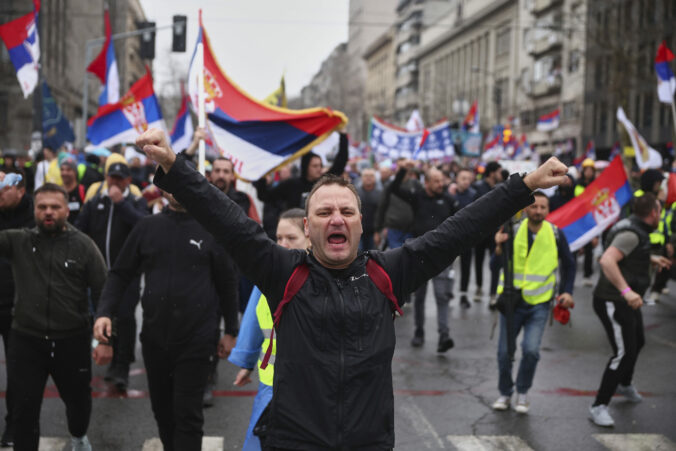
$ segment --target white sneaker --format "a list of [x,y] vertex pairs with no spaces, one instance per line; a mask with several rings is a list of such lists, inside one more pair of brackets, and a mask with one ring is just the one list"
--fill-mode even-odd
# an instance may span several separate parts
[[523,394],[517,393],[516,403],[515,407],[515,411],[519,413],[524,414],[528,413],[529,409],[529,403],[527,399],[527,395]]
[[653,292],[651,292],[650,295],[645,298],[645,304],[648,305],[655,305],[659,300],[659,293]]
[[590,418],[596,425],[604,427],[610,427],[614,426],[614,421],[610,415],[608,411],[608,407],[602,404],[601,405],[595,406],[590,407]]
[[91,445],[86,435],[79,438],[71,437],[72,451],[92,451]]
[[477,289],[474,295],[474,301],[477,302],[481,302],[483,295],[483,291],[481,288],[477,288]]
[[668,287],[664,287],[661,291],[661,294],[665,294],[665,295],[670,293],[670,291]]
[[510,403],[510,397],[501,395],[492,405],[493,410],[500,411],[505,411],[509,409]]
[[583,285],[588,287],[592,287],[594,285],[592,280],[590,277],[587,277],[583,278]]
[[616,393],[625,397],[629,401],[635,403],[642,402],[643,398],[633,384],[628,386],[618,385]]

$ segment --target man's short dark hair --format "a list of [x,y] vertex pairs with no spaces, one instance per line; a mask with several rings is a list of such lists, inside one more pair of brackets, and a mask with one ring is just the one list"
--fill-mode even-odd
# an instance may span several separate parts
[[310,199],[320,187],[330,185],[336,185],[348,188],[353,193],[357,200],[358,206],[358,210],[361,214],[361,200],[356,189],[353,184],[341,177],[330,173],[326,173],[319,178],[306,198],[305,207],[305,215],[308,216]]
[[53,183],[45,183],[34,191],[33,197],[36,199],[38,194],[43,193],[49,192],[54,193],[61,193],[65,200],[67,204],[68,200],[68,194],[65,189],[61,186]]
[[485,168],[484,175],[486,177],[490,176],[493,173],[502,169],[500,165],[497,161],[492,161],[487,164]]
[[636,216],[640,218],[645,218],[649,216],[653,211],[657,209],[657,199],[655,195],[651,192],[645,192],[642,196],[634,198],[633,205],[633,211]]
[[300,208],[293,208],[282,212],[278,220],[289,220],[293,222],[298,225],[301,230],[303,229],[303,220],[306,215],[304,210]]
[[456,172],[456,176],[462,172],[469,172],[472,174],[474,174],[474,171],[468,167],[459,167]]
[[228,158],[223,156],[218,156],[220,157],[215,158],[213,162],[212,163],[212,167],[216,161],[225,161],[231,164],[231,168],[234,172],[234,164],[231,159]]
[[539,197],[546,198],[548,201],[549,203],[549,198],[544,192],[540,191],[536,191],[531,194],[535,197]]

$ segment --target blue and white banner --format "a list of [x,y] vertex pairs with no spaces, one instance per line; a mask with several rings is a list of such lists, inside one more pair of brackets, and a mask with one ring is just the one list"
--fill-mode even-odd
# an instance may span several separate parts
[[382,158],[396,159],[401,157],[406,158],[412,158],[417,154],[416,158],[423,160],[442,159],[454,157],[455,153],[448,122],[444,121],[426,129],[429,133],[420,148],[420,144],[423,138],[423,131],[417,132],[409,132],[386,122],[374,116],[371,122],[370,145],[374,152]]

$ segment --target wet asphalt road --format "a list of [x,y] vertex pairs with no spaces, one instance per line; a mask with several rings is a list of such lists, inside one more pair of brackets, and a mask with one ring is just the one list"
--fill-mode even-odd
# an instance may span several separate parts
[[[657,305],[643,307],[647,344],[640,355],[635,375],[635,383],[644,396],[643,403],[633,404],[617,399],[610,406],[616,425],[611,429],[597,428],[588,419],[588,410],[610,352],[610,346],[591,306],[591,288],[582,286],[582,277],[578,272],[574,296],[576,303],[570,327],[556,323],[546,328],[541,351],[541,358],[530,395],[531,409],[527,416],[512,412],[493,412],[489,407],[497,396],[496,339],[489,339],[494,316],[488,309],[487,295],[466,310],[460,308],[457,294],[451,305],[451,332],[456,347],[442,355],[436,354],[435,305],[430,288],[427,300],[427,341],[423,348],[414,349],[409,344],[413,329],[412,306],[405,307],[405,316],[396,320],[397,344],[393,365],[395,394],[396,450],[432,450],[449,449],[472,450],[570,450],[599,450],[676,449],[676,294],[664,295]],[[137,361],[133,366],[129,390],[126,395],[111,390],[102,380],[104,368],[95,368],[92,384],[95,396],[89,436],[95,450],[156,450],[157,431],[151,411],[142,359],[137,351]],[[232,385],[237,369],[226,361],[219,364],[219,380],[215,406],[205,410],[205,449],[241,449],[256,385],[236,390]],[[64,408],[50,379],[42,409],[41,430],[44,450],[62,449],[67,437]],[[4,363],[0,368],[0,387],[5,387],[6,376]],[[676,293],[676,283],[669,282],[672,293]],[[4,402],[0,407],[0,414],[4,415]]]

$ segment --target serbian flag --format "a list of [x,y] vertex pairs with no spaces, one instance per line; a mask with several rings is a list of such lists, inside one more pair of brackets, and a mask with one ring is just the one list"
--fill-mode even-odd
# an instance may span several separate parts
[[134,84],[118,103],[102,105],[95,116],[89,119],[88,124],[87,137],[92,144],[98,147],[106,147],[121,143],[133,143],[142,133],[150,128],[158,128],[165,130],[164,123],[158,101],[154,93],[152,76],[147,68],[146,74]]
[[109,16],[109,12],[106,8],[104,12],[105,32],[105,41],[101,51],[97,57],[90,63],[86,70],[96,75],[104,86],[99,98],[99,105],[102,106],[108,104],[119,102],[119,92],[120,88],[119,77],[113,43],[111,36],[111,28]]
[[548,215],[546,219],[561,229],[564,233],[569,243],[571,252],[581,248],[595,237],[599,235],[619,218],[621,209],[633,196],[632,190],[630,186],[620,157],[616,157],[608,166],[585,190],[582,194]]
[[554,130],[559,127],[560,119],[559,108],[550,113],[540,116],[537,122],[536,127],[538,131],[543,131],[545,132]]
[[663,41],[659,46],[655,60],[655,70],[658,82],[657,91],[660,102],[669,104],[673,102],[674,94],[676,91],[676,78],[673,73],[669,64],[674,59],[674,55],[666,45],[666,41]]
[[[284,165],[300,157],[325,139],[334,131],[344,126],[347,122],[346,116],[342,113],[326,108],[317,108],[301,110],[294,110],[268,105],[256,100],[236,85],[219,66],[213,54],[206,31],[202,24],[200,14],[200,25],[196,49],[191,62],[188,84],[191,102],[195,110],[198,104],[198,77],[203,76],[206,99],[205,103],[208,121],[207,125],[223,153],[233,161],[236,173],[246,181],[256,180]],[[197,66],[196,52],[200,41],[204,45],[204,69],[201,75]]]
[[468,113],[463,121],[462,126],[463,130],[468,131],[474,133],[479,133],[479,118],[478,105],[476,99],[472,104]]
[[485,161],[496,161],[502,159],[504,156],[504,148],[502,140],[502,137],[500,133],[496,133],[492,140],[486,142],[484,146],[484,151],[481,158]]
[[6,45],[10,59],[15,69],[18,80],[25,98],[27,98],[34,90],[38,83],[39,77],[38,69],[39,65],[40,50],[37,23],[40,6],[39,0],[34,0],[34,11],[27,14],[5,24],[0,25],[0,36]]
[[670,206],[676,202],[676,173],[670,173],[669,175],[667,187],[667,192],[666,207]]
[[179,152],[189,147],[191,143],[194,130],[191,116],[187,106],[189,101],[187,95],[183,95],[181,105],[172,130],[170,135],[171,145],[175,152]]

